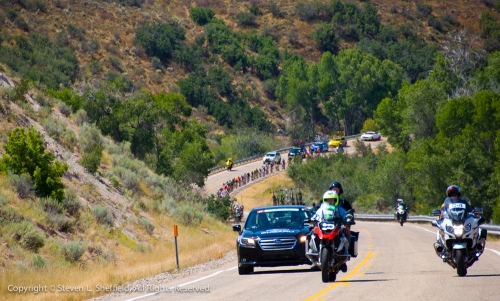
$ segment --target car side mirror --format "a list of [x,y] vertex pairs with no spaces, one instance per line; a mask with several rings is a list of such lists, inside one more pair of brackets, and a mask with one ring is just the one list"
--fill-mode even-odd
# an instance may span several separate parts
[[481,207],[476,207],[473,209],[473,213],[478,215],[482,215],[483,213],[483,208]]
[[441,211],[439,210],[432,210],[432,216],[440,216],[441,215]]
[[233,231],[240,232],[241,230],[241,225],[237,224],[235,225],[233,225]]

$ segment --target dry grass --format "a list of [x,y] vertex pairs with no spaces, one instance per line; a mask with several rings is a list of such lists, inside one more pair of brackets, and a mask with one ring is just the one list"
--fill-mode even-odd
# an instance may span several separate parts
[[[0,300],[83,300],[99,295],[86,292],[46,293],[19,295],[7,292],[7,286],[11,284],[21,286],[48,286],[52,285],[79,286],[93,288],[97,285],[121,285],[133,280],[165,272],[176,272],[175,250],[173,239],[173,222],[169,217],[163,216],[155,219],[154,224],[160,223],[159,229],[169,238],[161,241],[150,251],[142,252],[121,246],[116,246],[117,263],[110,263],[106,265],[94,263],[86,265],[73,265],[62,267],[55,265],[39,270],[32,270],[24,271],[12,269],[1,273],[0,278],[1,287],[0,294]],[[234,249],[234,243],[237,234],[225,224],[208,219],[197,228],[179,226],[178,248],[179,252],[180,269],[214,259],[219,259],[226,253]]]
[[294,183],[286,174],[282,172],[263,181],[255,184],[244,190],[235,195],[235,197],[239,203],[244,205],[246,212],[256,207],[263,206],[272,205],[272,191],[282,188],[286,188],[295,187]]

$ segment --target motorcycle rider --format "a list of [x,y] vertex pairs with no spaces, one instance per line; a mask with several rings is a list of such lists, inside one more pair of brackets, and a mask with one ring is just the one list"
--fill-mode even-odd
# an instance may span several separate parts
[[[337,181],[333,181],[329,186],[329,190],[336,192],[339,196],[343,193],[343,189],[341,183]],[[346,200],[341,198],[340,201],[340,207],[342,207],[346,212],[352,209],[353,209],[350,203]],[[351,228],[351,223],[347,223],[349,224],[346,224],[344,229],[344,233],[349,243],[351,242],[351,233],[350,226]],[[346,272],[347,271],[347,267],[345,263],[341,266],[341,269],[344,273],[344,268]],[[352,224],[355,224],[354,220],[354,216],[352,216]]]
[[408,212],[407,207],[403,200],[404,199],[398,198],[397,201],[395,208],[397,217],[399,221],[400,217],[399,214],[397,212],[399,206],[403,206],[403,209],[406,215],[408,215]]
[[466,205],[466,209],[468,213],[472,211],[474,207],[472,206],[471,206],[470,202],[463,199],[460,197],[462,196],[460,187],[456,185],[449,185],[451,186],[447,187],[446,192],[447,197],[443,202],[441,206],[441,214],[440,219],[446,218],[447,216],[447,209],[450,204],[455,203],[462,203]]
[[[324,193],[323,198],[323,202],[319,208],[311,219],[313,221],[319,223],[323,221],[332,221],[336,219],[340,219],[345,220],[347,216],[347,212],[340,204],[340,197],[335,191],[329,190]],[[318,243],[315,236],[313,229],[310,234],[310,239],[309,244],[311,248],[309,249],[308,253],[312,255],[317,255],[317,249]],[[349,239],[344,248],[344,255],[348,255]],[[347,266],[344,262],[340,268],[343,273],[347,272]],[[348,239],[347,238],[342,231],[343,239]]]

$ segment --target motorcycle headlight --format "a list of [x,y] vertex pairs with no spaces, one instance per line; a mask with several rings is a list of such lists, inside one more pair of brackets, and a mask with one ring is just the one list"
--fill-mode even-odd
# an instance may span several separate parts
[[464,230],[465,232],[469,232],[471,229],[471,223],[469,223],[465,226]]
[[457,226],[453,226],[454,231],[455,235],[460,236],[462,235],[464,230],[464,226],[463,225],[459,225]]
[[450,233],[454,233],[454,228],[451,226],[447,225],[446,227],[446,231]]
[[255,246],[256,242],[256,239],[254,238],[245,237],[241,237],[240,240],[240,244],[242,245],[251,246]]

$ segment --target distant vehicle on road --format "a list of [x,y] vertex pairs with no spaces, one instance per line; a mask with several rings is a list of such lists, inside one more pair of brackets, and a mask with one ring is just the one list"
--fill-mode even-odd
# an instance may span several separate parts
[[303,158],[307,157],[306,156],[306,150],[304,146],[300,146],[302,147],[294,147],[291,149],[290,150],[288,154],[288,159],[290,160],[292,159],[296,156],[300,156]]
[[361,140],[364,141],[374,141],[381,140],[381,136],[378,132],[372,131],[368,131],[361,135]]
[[264,156],[263,161],[264,164],[269,163],[273,163],[277,164],[281,163],[281,156],[280,152],[274,151],[273,152],[269,152]]

